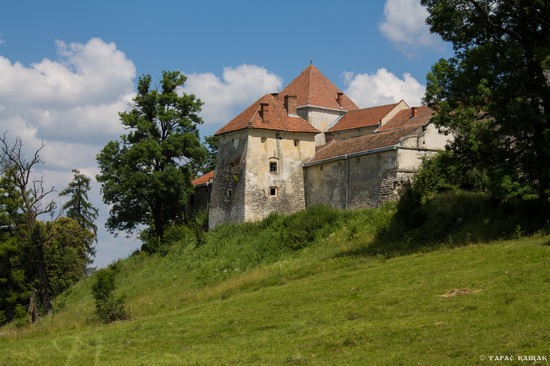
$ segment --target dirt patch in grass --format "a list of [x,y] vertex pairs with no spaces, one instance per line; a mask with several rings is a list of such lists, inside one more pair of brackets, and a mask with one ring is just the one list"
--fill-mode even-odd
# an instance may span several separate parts
[[444,294],[440,295],[439,296],[443,298],[448,298],[456,296],[467,295],[469,295],[480,292],[482,290],[473,290],[466,288],[462,288],[464,289],[453,289],[448,291]]

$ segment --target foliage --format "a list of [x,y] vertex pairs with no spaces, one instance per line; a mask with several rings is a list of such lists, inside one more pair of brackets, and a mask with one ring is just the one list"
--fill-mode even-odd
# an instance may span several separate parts
[[422,5],[427,7],[429,14],[427,21],[432,32],[439,34],[446,41],[452,43],[456,55],[446,60],[441,60],[433,66],[427,80],[426,103],[438,112],[433,119],[440,128],[448,132],[455,131],[457,135],[451,146],[453,157],[466,167],[475,168],[487,176],[493,196],[501,200],[544,198],[550,191],[550,171],[547,167],[550,160],[550,86],[548,82],[550,54],[550,3],[542,0],[495,1],[491,0],[461,0],[457,1],[421,0]]
[[46,313],[50,313],[52,309],[46,265],[44,258],[44,240],[40,229],[37,225],[39,216],[51,213],[55,210],[55,203],[46,201],[48,195],[53,192],[54,188],[46,189],[42,178],[34,178],[32,173],[36,166],[44,163],[40,157],[40,151],[44,148],[43,144],[35,151],[31,159],[27,160],[23,153],[23,141],[17,137],[14,142],[9,142],[6,132],[0,140],[0,175],[9,182],[9,186],[17,191],[20,207],[13,207],[7,212],[16,215],[11,219],[17,227],[16,234],[18,238],[22,243],[22,248],[28,256],[27,267],[32,269],[36,276],[32,278],[37,280],[42,300],[42,305]]
[[[5,133],[0,140],[0,300],[0,311],[4,313],[7,321],[17,320],[17,307],[32,302],[32,322],[36,320],[35,309],[49,314],[53,309],[50,300],[85,276],[85,267],[89,264],[88,251],[95,236],[90,222],[84,224],[88,227],[82,227],[79,222],[67,217],[62,217],[49,221],[41,221],[40,216],[53,213],[56,204],[47,201],[48,196],[54,189],[45,189],[43,179],[34,177],[34,169],[43,162],[39,156],[44,144],[36,150],[30,160],[23,155],[23,141],[18,137],[11,143]],[[86,177],[77,174],[78,184],[69,186],[64,192],[68,194],[76,192],[72,197],[67,208],[70,215],[80,218],[73,209],[77,207],[76,200],[80,200],[79,204],[87,207],[81,213],[88,209],[92,210],[88,218],[95,218],[93,209],[83,203],[82,199],[87,199],[86,194],[89,181]],[[41,297],[36,299],[35,292]]]
[[207,147],[208,151],[208,154],[201,169],[200,168],[201,172],[205,174],[215,169],[217,156],[218,152],[219,136],[213,135],[204,137],[204,143]]
[[45,257],[50,288],[50,293],[57,295],[69,288],[72,285],[84,277],[86,273],[86,268],[89,263],[89,259],[87,255],[88,248],[87,244],[92,240],[94,236],[93,232],[81,226],[79,222],[74,219],[67,217],[61,217],[52,222],[46,223],[44,229],[48,231],[48,239],[45,246]]
[[98,216],[98,209],[92,205],[88,197],[88,193],[91,189],[90,184],[90,178],[82,173],[77,169],[73,169],[73,179],[66,188],[59,193],[60,196],[69,196],[69,200],[61,207],[66,213],[67,217],[76,220],[82,228],[92,232],[92,236],[87,235],[85,243],[88,256],[93,257],[95,254],[95,249],[92,242],[97,241],[97,227],[94,223]]
[[194,168],[206,155],[205,148],[201,145],[197,127],[202,121],[198,115],[202,103],[192,95],[178,95],[178,88],[184,84],[186,77],[178,72],[170,72],[165,71],[162,75],[160,90],[151,89],[151,75],[140,76],[138,83],[138,92],[134,99],[133,110],[120,113],[120,121],[129,132],[121,137],[121,141],[110,141],[97,156],[100,172],[96,178],[100,182],[104,202],[112,206],[106,227],[112,231],[119,230],[132,231],[143,225],[150,227],[158,239],[162,242],[165,229],[172,224],[182,220],[181,216],[188,201],[188,196],[192,192],[191,179],[194,175]]
[[114,296],[114,292],[116,288],[115,283],[115,272],[111,269],[103,269],[95,272],[95,280],[92,286],[92,293],[94,297],[96,306],[96,310],[95,312],[100,321],[104,323],[110,323],[119,320],[125,320],[129,319],[130,315],[125,306],[125,302],[123,298]]
[[27,311],[25,307],[21,305],[17,305],[15,308],[15,324],[17,327],[21,327],[25,326],[29,324],[29,317]]

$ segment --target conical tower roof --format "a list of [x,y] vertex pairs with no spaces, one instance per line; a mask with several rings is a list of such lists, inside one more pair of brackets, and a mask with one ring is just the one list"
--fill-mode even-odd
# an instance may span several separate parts
[[279,94],[279,99],[284,101],[284,97],[288,95],[295,95],[297,98],[297,107],[311,106],[324,108],[350,111],[359,109],[354,102],[342,92],[311,63]]

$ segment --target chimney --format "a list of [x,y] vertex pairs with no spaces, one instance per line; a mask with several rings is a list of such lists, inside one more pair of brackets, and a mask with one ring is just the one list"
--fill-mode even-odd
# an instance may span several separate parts
[[343,93],[342,92],[338,92],[337,95],[337,102],[341,107],[342,105],[343,100],[342,102]]
[[411,110],[411,118],[415,118],[417,115],[418,111],[418,107],[412,107]]
[[296,95],[286,95],[284,99],[284,106],[287,111],[288,115],[297,115],[297,99]]
[[260,117],[262,118],[262,122],[268,122],[269,120],[269,103],[261,103],[260,106]]

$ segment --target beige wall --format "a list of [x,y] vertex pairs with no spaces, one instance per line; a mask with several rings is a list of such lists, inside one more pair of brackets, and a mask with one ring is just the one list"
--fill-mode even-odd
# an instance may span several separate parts
[[[281,131],[261,130],[251,130],[249,137],[249,147],[247,157],[247,162],[245,206],[245,221],[255,221],[263,218],[272,212],[291,213],[305,208],[303,173],[302,164],[313,157],[315,152],[314,134],[297,133]],[[277,172],[270,172],[270,162],[277,163]],[[275,189],[277,194],[271,195],[271,189]]]
[[298,110],[298,115],[305,119],[312,125],[320,131],[323,132],[315,136],[315,142],[317,146],[324,145],[326,141],[324,132],[334,125],[339,118],[346,112],[344,111],[332,110],[313,107],[299,107]]

